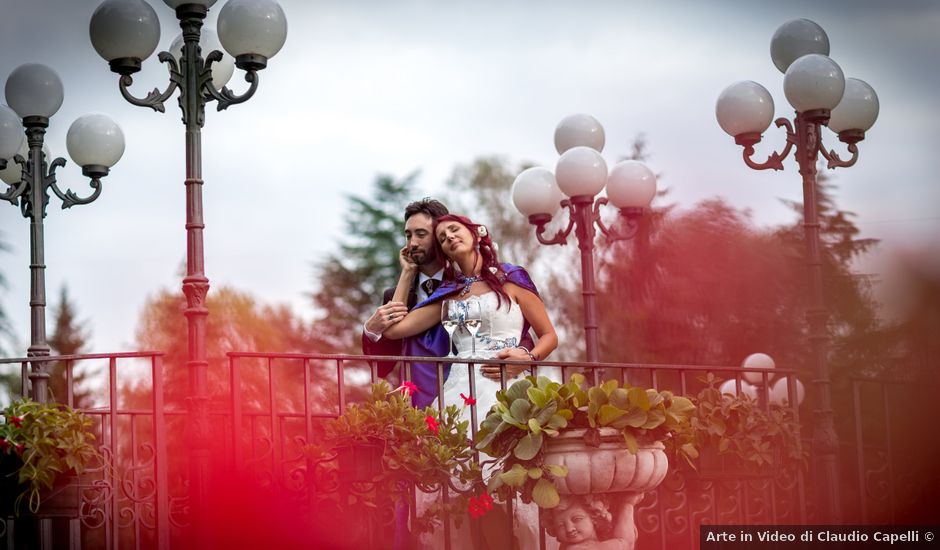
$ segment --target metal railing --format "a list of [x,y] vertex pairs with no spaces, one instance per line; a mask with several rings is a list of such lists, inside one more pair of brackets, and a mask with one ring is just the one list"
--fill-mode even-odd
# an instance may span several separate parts
[[[54,536],[67,538],[71,548],[170,548],[185,542],[188,513],[186,374],[183,366],[167,367],[158,351],[31,358],[0,359],[0,373],[18,368],[24,381],[19,388],[24,393],[29,364],[44,363],[64,380],[65,395],[56,397],[94,418],[96,437],[109,464],[95,469],[83,478],[81,516],[71,520],[53,520]],[[298,536],[316,537],[315,516],[319,499],[329,493],[320,489],[302,447],[316,440],[324,422],[339,415],[349,402],[364,398],[369,383],[377,379],[378,362],[394,361],[399,380],[409,380],[412,363],[436,364],[439,395],[444,385],[445,358],[229,352],[227,364],[210,366],[211,424],[218,477],[229,476],[240,484],[243,498],[263,490],[278,502],[288,503]],[[814,471],[792,477],[703,478],[673,467],[662,484],[636,507],[636,520],[642,548],[698,548],[698,527],[703,524],[802,524],[813,521],[814,509],[803,489],[813,483]],[[904,498],[911,500],[910,471],[899,466],[897,425],[907,421],[888,396],[898,384],[885,381],[853,380],[852,410],[847,413],[856,437],[843,444],[843,463],[853,464],[846,499],[855,499],[848,520],[892,522],[905,516]],[[602,369],[601,379],[615,378],[634,384],[691,396],[706,384],[699,379],[708,373],[736,381],[739,392],[744,369],[737,367],[672,365],[474,360],[472,364],[456,363],[451,368],[474,369],[485,363],[503,366],[502,386],[506,388],[505,366],[524,365],[532,375],[550,372],[565,379],[572,373]],[[759,405],[768,411],[770,376],[795,377],[794,370],[760,371]],[[0,547],[15,548],[16,520],[0,518]],[[247,519],[258,532],[273,529],[261,516]],[[388,534],[394,529],[386,513],[377,528]],[[483,410],[469,409],[473,432]],[[881,411],[878,422],[866,421],[875,409]],[[795,384],[789,384],[790,402],[795,402]]]
[[[698,544],[698,526],[702,523],[805,523],[807,514],[802,474],[790,479],[765,477],[758,479],[708,479],[672,471],[659,489],[649,494],[637,508],[637,522],[642,548],[696,548]],[[303,369],[304,403],[310,407],[309,397],[314,384],[323,382],[325,372],[335,376],[335,399],[328,404],[327,410],[281,411],[269,408],[269,429],[278,441],[289,443],[284,421],[303,418],[303,438],[293,440],[309,442],[314,436],[313,421],[338,416],[347,404],[348,377],[357,377],[360,383],[377,381],[378,362],[396,362],[399,380],[411,380],[412,363],[432,364],[437,368],[436,394],[443,395],[445,365],[455,359],[380,356],[281,354],[237,352],[228,354],[233,380],[233,392],[237,392],[235,382],[244,363],[254,361],[268,372],[268,379],[274,381],[279,362],[283,368]],[[498,365],[504,368],[500,382],[504,390],[512,381],[505,378],[505,366],[524,365],[530,374],[539,375],[552,370],[556,378],[567,379],[571,373],[595,370],[603,373],[598,379],[616,378],[640,386],[653,387],[684,395],[694,393],[706,385],[700,378],[710,372],[737,381],[737,390],[741,391],[741,376],[748,371],[738,367],[606,363],[540,362],[477,359],[470,363],[454,363],[451,368],[477,369],[482,365]],[[262,465],[271,469],[268,477],[288,479],[293,476],[284,475],[283,466],[294,460],[292,468],[304,468],[295,452],[293,459],[283,460],[292,454],[284,447],[252,458],[254,467]],[[764,410],[769,410],[768,383],[772,375],[794,377],[795,371],[779,369],[772,372],[759,370],[763,381],[760,398]],[[474,436],[481,412],[475,405],[469,407],[471,428]],[[451,548],[449,522],[444,522],[444,548]],[[236,399],[233,403],[233,419],[242,416]],[[273,404],[276,391],[273,384],[266,389]],[[795,401],[795,384],[790,383],[790,401]],[[435,405],[442,409],[451,403],[438,400]],[[236,457],[236,465],[248,462],[244,456]],[[374,527],[389,532],[395,527],[387,525]],[[470,384],[470,397],[478,398],[475,388]],[[544,530],[539,528],[541,541],[545,541]],[[314,369],[322,375],[314,376]]]
[[[0,369],[19,367],[21,378],[20,395],[28,395],[27,370],[41,366],[54,377],[61,377],[61,385],[66,389],[65,396],[51,396],[93,418],[94,434],[105,463],[95,465],[80,477],[81,505],[78,518],[51,520],[52,535],[57,545],[64,538],[69,540],[70,547],[109,548],[168,548],[170,516],[166,447],[167,437],[163,391],[163,365],[161,352],[131,352],[127,353],[97,354],[0,359]],[[5,541],[8,548],[16,548],[16,519],[0,519],[0,545]],[[85,388],[76,388],[77,377],[89,382]]]

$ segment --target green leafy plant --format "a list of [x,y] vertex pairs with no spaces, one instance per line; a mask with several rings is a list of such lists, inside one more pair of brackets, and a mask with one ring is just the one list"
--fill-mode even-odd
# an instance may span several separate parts
[[684,431],[694,406],[690,400],[665,391],[635,387],[611,379],[597,386],[584,388],[584,376],[575,373],[564,385],[544,377],[527,377],[516,382],[504,391],[497,392],[497,403],[484,420],[477,434],[476,448],[492,457],[496,470],[487,482],[487,489],[505,499],[520,493],[524,502],[535,501],[541,508],[552,508],[558,505],[559,496],[553,480],[567,475],[567,467],[544,463],[544,451],[547,441],[567,429],[585,428],[584,440],[587,445],[597,447],[600,443],[600,428],[609,427],[619,430],[628,449],[635,454],[638,449],[638,440],[664,440]]
[[[721,457],[729,457],[748,467],[786,473],[807,467],[808,452],[804,449],[800,436],[800,426],[792,408],[771,403],[766,410],[760,407],[757,401],[746,395],[722,394],[716,387],[721,381],[711,373],[700,379],[707,384],[692,400],[696,407],[690,421],[667,445],[668,450],[683,458],[685,464],[695,470],[699,470],[700,456],[699,450],[715,453]],[[748,473],[738,470],[737,475]]]
[[91,432],[92,420],[79,412],[61,404],[53,403],[40,403],[24,398],[14,402],[2,411],[3,422],[0,426],[0,458],[8,467],[12,465],[16,479],[25,489],[15,498],[14,509],[18,512],[23,499],[28,497],[28,509],[36,514],[41,503],[40,491],[44,488],[51,489],[58,476],[70,474],[81,475],[92,463],[102,462],[102,457],[93,444],[95,437]]
[[407,396],[408,384],[394,391],[387,382],[381,381],[372,385],[371,394],[366,402],[349,404],[343,414],[327,423],[323,438],[316,444],[305,447],[305,454],[314,460],[330,459],[338,450],[355,446],[375,446],[380,454],[381,472],[371,481],[378,488],[369,496],[373,501],[369,506],[378,506],[383,501],[392,502],[406,499],[413,487],[407,481],[428,492],[446,485],[463,490],[456,497],[432,507],[418,520],[418,531],[426,529],[446,511],[461,517],[473,489],[481,485],[481,475],[469,435],[469,421],[461,419],[461,409],[456,405],[449,405],[442,412],[430,407],[419,409],[412,406]]

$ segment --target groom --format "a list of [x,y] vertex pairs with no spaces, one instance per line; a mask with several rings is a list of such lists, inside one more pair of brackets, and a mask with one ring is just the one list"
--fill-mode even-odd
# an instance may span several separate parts
[[[440,285],[444,276],[444,260],[437,255],[434,243],[433,220],[448,213],[446,206],[434,199],[427,198],[408,204],[404,212],[406,248],[409,256],[418,266],[419,274],[409,293],[407,304],[391,301],[395,288],[388,288],[383,293],[383,303],[364,324],[362,336],[362,352],[367,355],[403,355],[406,340],[392,340],[382,338],[382,333],[401,318],[418,303],[428,298]],[[437,374],[436,363],[412,364],[412,378],[420,390],[412,396],[413,405],[420,408],[431,404],[437,396]],[[387,377],[394,367],[393,362],[378,362],[378,376]],[[445,369],[445,379],[449,368],[449,364]]]

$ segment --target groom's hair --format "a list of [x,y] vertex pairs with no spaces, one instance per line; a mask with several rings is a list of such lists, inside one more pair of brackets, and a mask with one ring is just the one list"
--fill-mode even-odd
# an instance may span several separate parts
[[437,200],[426,197],[422,200],[413,202],[407,205],[404,212],[404,220],[406,221],[412,216],[416,214],[421,213],[428,215],[433,221],[440,217],[448,214],[449,212],[446,206]]

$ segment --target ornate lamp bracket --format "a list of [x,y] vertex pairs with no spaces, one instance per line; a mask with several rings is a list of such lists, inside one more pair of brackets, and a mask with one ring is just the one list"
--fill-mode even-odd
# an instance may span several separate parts
[[559,230],[551,239],[544,237],[545,228],[546,224],[551,220],[551,216],[546,214],[538,214],[529,216],[530,223],[536,226],[536,235],[539,242],[545,245],[567,245],[567,239],[575,225],[576,218],[575,213],[575,208],[569,199],[565,199],[560,202],[562,207],[568,209],[569,219],[568,226],[563,230]]
[[46,176],[44,183],[49,187],[62,202],[62,209],[67,209],[77,205],[84,205],[92,202],[97,199],[101,192],[101,178],[108,174],[107,168],[101,167],[91,170],[83,169],[83,173],[90,178],[90,186],[94,191],[88,196],[83,198],[78,196],[73,190],[67,189],[64,193],[58,188],[54,173],[56,168],[64,166],[67,162],[62,158],[56,158],[51,164],[48,176]]
[[18,200],[18,198],[24,194],[29,187],[30,178],[26,176],[26,170],[28,169],[28,165],[26,161],[22,156],[17,154],[12,160],[23,167],[23,175],[18,184],[9,184],[9,188],[7,191],[0,195],[0,200],[6,200],[16,207]]
[[743,152],[743,158],[745,163],[754,170],[764,170],[768,169],[779,170],[784,170],[783,161],[789,154],[796,142],[797,138],[792,125],[788,119],[782,117],[775,120],[775,124],[778,128],[783,127],[786,131],[786,146],[782,152],[772,152],[764,163],[757,163],[751,157],[755,154],[754,145],[761,140],[760,134],[741,134],[735,138],[736,142],[744,147]]
[[620,215],[625,221],[624,228],[617,228],[613,226],[608,227],[602,221],[600,213],[600,207],[609,203],[608,197],[600,197],[595,203],[593,213],[593,221],[599,228],[606,239],[608,245],[618,241],[633,239],[636,235],[639,227],[639,219],[643,213],[643,208],[628,207],[620,209]]
[[[827,151],[820,141],[820,152],[827,161],[827,166],[829,169],[840,168],[845,168],[853,166],[858,161],[858,148],[856,142],[848,142],[847,149],[851,156],[849,159],[843,160],[833,148]],[[840,138],[842,137],[840,133]]]
[[244,79],[251,84],[249,89],[240,95],[236,94],[228,88],[224,86],[220,91],[215,87],[211,78],[211,67],[213,63],[220,62],[223,56],[222,52],[214,50],[207,56],[204,69],[200,76],[200,87],[206,91],[204,98],[207,102],[213,99],[217,101],[217,111],[221,111],[232,105],[245,102],[253,96],[257,89],[258,85],[258,76],[256,70],[247,70]]
[[158,57],[160,62],[167,64],[170,77],[170,82],[167,88],[162,92],[155,88],[143,98],[138,98],[132,95],[128,89],[133,83],[133,78],[130,73],[122,74],[119,80],[119,86],[122,96],[130,103],[137,106],[146,107],[150,108],[158,112],[165,112],[164,102],[168,99],[181,84],[183,78],[175,58],[168,52],[159,52]]

